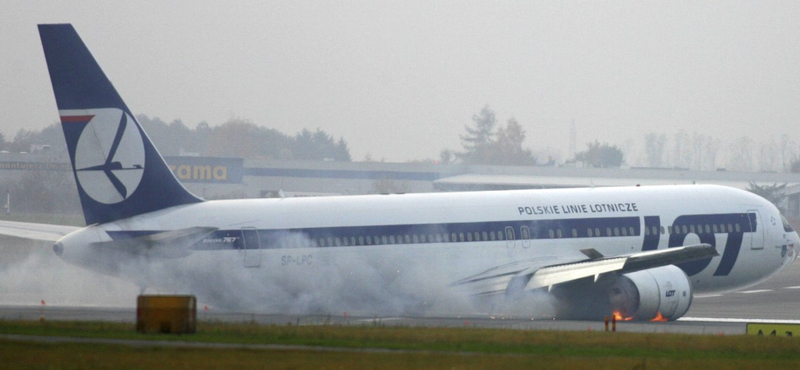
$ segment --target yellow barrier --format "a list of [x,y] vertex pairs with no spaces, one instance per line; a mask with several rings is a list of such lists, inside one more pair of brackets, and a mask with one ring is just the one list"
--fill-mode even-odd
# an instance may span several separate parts
[[746,329],[747,335],[770,336],[786,336],[791,337],[795,334],[800,335],[800,324],[791,324],[769,323],[748,323]]
[[141,295],[137,297],[137,317],[136,328],[139,333],[173,333],[177,334],[192,333],[196,332],[196,297],[188,295]]

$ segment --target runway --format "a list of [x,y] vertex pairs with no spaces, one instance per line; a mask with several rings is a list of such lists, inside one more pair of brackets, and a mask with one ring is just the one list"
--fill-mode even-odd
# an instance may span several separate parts
[[[134,322],[136,288],[68,265],[53,262],[53,257],[47,256],[33,261],[13,263],[19,268],[0,271],[5,287],[0,293],[0,320],[39,320],[41,316],[46,320],[60,320]],[[800,323],[800,263],[796,263],[771,279],[742,291],[716,295],[696,296],[688,313],[677,322],[661,323],[644,323],[618,322],[618,331],[648,332],[670,332],[700,334],[744,334],[746,322],[759,321]],[[295,325],[327,324],[338,325],[393,325],[416,326],[505,328],[527,330],[604,330],[604,322],[584,321],[560,321],[514,317],[481,315],[459,316],[352,316],[342,312],[320,315],[259,314],[224,311],[198,302],[198,317],[199,321],[250,322],[262,324]],[[61,281],[58,277],[66,274],[68,268],[71,281]]]

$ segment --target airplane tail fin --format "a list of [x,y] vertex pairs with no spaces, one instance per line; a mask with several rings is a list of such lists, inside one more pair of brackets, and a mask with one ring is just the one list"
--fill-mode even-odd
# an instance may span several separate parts
[[73,170],[85,218],[87,224],[105,223],[174,206],[203,201],[184,188],[174,175],[78,35],[71,24],[38,25],[40,35]]

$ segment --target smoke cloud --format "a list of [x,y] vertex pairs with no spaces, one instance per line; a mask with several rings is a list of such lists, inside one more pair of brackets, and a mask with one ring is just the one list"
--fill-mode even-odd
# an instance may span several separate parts
[[[22,247],[4,243],[0,268],[0,304],[34,305],[45,299],[48,305],[69,306],[134,307],[141,282],[147,284],[147,294],[195,294],[200,305],[208,305],[218,310],[247,313],[324,314],[347,312],[352,315],[369,316],[407,315],[418,316],[507,315],[518,317],[554,317],[551,295],[544,293],[523,295],[510,300],[500,297],[476,299],[467,286],[453,286],[453,270],[457,268],[466,277],[481,269],[468,263],[473,258],[424,259],[411,247],[402,253],[386,251],[381,247],[355,254],[351,248],[262,250],[260,266],[252,268],[244,267],[244,251],[230,251],[223,253],[195,251],[188,258],[172,259],[132,259],[125,263],[108,260],[103,262],[117,265],[119,277],[112,277],[71,265],[54,255],[50,246]],[[281,264],[283,256],[311,255],[310,262]]]

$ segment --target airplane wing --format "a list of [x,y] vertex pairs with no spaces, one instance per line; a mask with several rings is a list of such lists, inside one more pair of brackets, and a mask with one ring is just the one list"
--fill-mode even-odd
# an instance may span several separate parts
[[0,221],[0,235],[15,237],[19,238],[50,242],[54,242],[73,231],[80,229],[81,227],[58,225],[8,221]]
[[628,255],[605,257],[593,249],[581,251],[589,258],[575,261],[561,262],[548,258],[520,261],[490,269],[459,281],[453,285],[469,285],[475,295],[486,295],[506,292],[512,281],[524,283],[524,290],[532,290],[545,287],[550,288],[554,285],[593,276],[596,281],[602,274],[613,273],[623,274],[663,266],[717,256],[716,248],[708,244],[699,244],[687,246],[635,253]]

